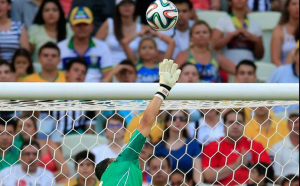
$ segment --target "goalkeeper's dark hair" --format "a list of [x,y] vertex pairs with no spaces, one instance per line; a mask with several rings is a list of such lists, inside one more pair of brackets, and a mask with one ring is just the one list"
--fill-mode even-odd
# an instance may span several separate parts
[[93,162],[93,166],[95,161],[95,156],[94,154],[87,151],[81,151],[83,152],[79,152],[75,157],[75,167],[77,167],[80,161],[89,160]]
[[75,58],[67,62],[66,67],[65,65],[65,70],[68,71],[71,69],[74,64],[80,64],[84,66],[85,66],[86,70],[88,70],[88,65],[87,61],[83,58],[77,57],[79,58]]
[[244,60],[240,62],[236,67],[236,73],[237,73],[241,66],[251,66],[254,70],[256,74],[257,68],[257,66],[253,61],[249,60]]
[[107,169],[110,163],[111,163],[111,159],[107,158],[108,159],[105,159],[98,164],[97,164],[95,172],[95,174],[99,181],[101,181],[102,176]]
[[264,180],[265,181],[265,185],[269,183],[272,184],[274,183],[274,179],[275,173],[273,168],[270,164],[264,163],[259,163],[251,166],[251,170],[256,169],[260,177],[261,176],[266,176]]

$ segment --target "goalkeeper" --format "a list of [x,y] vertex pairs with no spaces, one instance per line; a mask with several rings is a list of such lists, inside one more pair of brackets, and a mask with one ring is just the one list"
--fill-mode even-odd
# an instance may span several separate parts
[[160,109],[162,103],[166,98],[168,96],[171,89],[176,83],[179,77],[181,72],[178,68],[178,65],[171,60],[164,60],[159,67],[160,82],[160,86],[158,90],[150,104],[147,108],[141,121],[136,131],[123,151],[116,159],[106,159],[99,163],[96,167],[95,173],[97,177],[100,181],[100,186],[142,186],[142,172],[140,168],[139,161],[139,155],[146,141],[146,138],[150,133],[152,126],[155,121]]

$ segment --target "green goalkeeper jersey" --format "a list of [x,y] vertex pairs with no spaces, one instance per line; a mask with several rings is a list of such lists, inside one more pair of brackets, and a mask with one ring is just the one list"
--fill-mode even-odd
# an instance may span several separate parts
[[101,179],[100,185],[98,186],[142,186],[142,172],[140,168],[139,161],[139,156],[141,152],[146,141],[146,139],[140,132],[136,130],[136,131],[123,151],[118,157],[116,161],[112,162],[110,166],[108,168],[104,173]]

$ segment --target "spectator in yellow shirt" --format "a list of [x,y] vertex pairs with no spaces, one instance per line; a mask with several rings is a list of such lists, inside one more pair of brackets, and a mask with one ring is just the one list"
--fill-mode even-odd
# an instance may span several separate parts
[[40,73],[35,73],[31,75],[25,77],[22,81],[25,82],[66,82],[65,74],[62,72],[58,70],[57,66],[59,65],[60,61],[60,51],[56,44],[52,43],[53,42],[48,42],[40,48],[39,52],[39,56],[38,60],[42,67],[42,72]]
[[259,142],[269,151],[271,147],[275,145],[277,143],[282,140],[289,134],[289,131],[286,120],[281,120],[276,118],[271,115],[272,111],[268,109],[272,108],[260,107],[255,110],[255,118],[248,123],[245,130],[245,134],[248,138],[253,139],[254,139]]
[[81,185],[88,186],[98,186],[101,184],[100,183],[96,178],[94,175],[95,165],[95,155],[86,151],[85,151],[78,153],[75,157],[75,170],[78,175],[78,178],[75,178],[66,183],[65,186],[77,186]]

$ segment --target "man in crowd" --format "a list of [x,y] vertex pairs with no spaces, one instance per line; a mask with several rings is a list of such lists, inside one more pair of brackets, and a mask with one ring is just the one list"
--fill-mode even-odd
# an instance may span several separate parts
[[123,83],[135,83],[137,80],[137,71],[133,62],[129,60],[124,60],[112,70],[109,74],[106,79],[110,81],[113,81],[114,76],[118,82]]
[[250,163],[255,164],[259,162],[271,163],[270,159],[263,146],[259,143],[255,141],[252,141],[247,138],[243,136],[245,125],[245,118],[242,112],[238,112],[234,110],[230,110],[224,115],[225,133],[228,136],[218,141],[213,142],[204,148],[203,156],[203,160],[204,178],[210,183],[214,184],[218,183],[231,186],[236,185],[242,185],[246,183],[249,177],[249,173],[248,164]]
[[111,54],[108,45],[102,41],[96,39],[91,36],[94,27],[93,22],[93,15],[90,9],[86,7],[75,7],[72,11],[70,17],[70,22],[74,33],[74,37],[61,41],[58,45],[61,51],[61,63],[58,67],[65,70],[67,62],[72,59],[78,57],[84,58],[87,62],[89,67],[87,73],[86,82],[108,82],[106,77],[110,72],[112,68],[112,63]]
[[9,62],[8,62],[5,60],[0,58],[0,82],[11,82],[13,78],[13,75]]
[[40,48],[39,52],[39,56],[38,60],[42,67],[42,69],[41,73],[35,73],[30,75],[26,77],[21,81],[25,82],[66,82],[65,75],[63,72],[59,71],[57,67],[60,61],[60,51],[56,44],[52,43],[53,42],[48,42]]
[[66,183],[65,186],[77,186],[81,185],[90,186],[99,186],[100,182],[96,179],[94,175],[95,165],[95,155],[86,151],[85,151],[78,153],[75,157],[75,170],[78,175],[78,178],[73,178],[75,179],[70,180],[70,182]]
[[16,122],[12,119],[5,122],[4,118],[0,119],[0,170],[2,170],[5,168],[15,164],[15,163],[19,161],[19,156],[20,152],[19,150],[22,144],[21,142],[14,140],[15,133],[16,129]]
[[170,160],[167,158],[163,156],[154,156],[148,161],[149,169],[149,173],[152,178],[152,182],[153,186],[169,186],[169,174],[171,173],[171,169]]
[[187,175],[185,176],[181,171],[177,170],[175,172],[174,171],[170,177],[170,181],[172,186],[189,186],[196,185],[193,183],[193,179],[192,179]]
[[[289,136],[284,139],[272,147],[269,153],[271,158],[276,162],[273,165],[276,177],[283,177],[287,176],[291,174],[295,174],[299,175],[299,109],[294,109],[289,111],[289,115],[288,126],[290,132]],[[282,182],[280,178],[279,183]]]
[[236,66],[236,70],[235,81],[237,83],[254,83],[258,80],[257,79],[256,73],[257,67],[253,61],[247,60],[243,60]]
[[[172,38],[175,40],[176,46],[174,51],[173,58],[175,59],[179,53],[188,49],[190,45],[190,28],[193,26],[194,22],[193,20],[189,20],[192,18],[193,14],[193,4],[188,0],[173,0],[175,1],[171,1],[177,6],[179,13],[179,18],[177,23],[175,27],[167,31],[165,31],[162,33]],[[158,45],[158,48],[160,52],[165,52],[167,48],[167,44],[161,41],[160,41]]]
[[6,186],[24,185],[29,186],[33,185],[42,186],[54,186],[56,185],[54,175],[49,171],[39,167],[40,161],[37,159],[39,159],[39,155],[38,150],[40,149],[40,145],[35,141],[33,139],[30,143],[30,141],[25,141],[22,146],[21,148],[22,154],[21,152],[20,160],[21,164],[12,166],[13,167],[8,167],[1,171],[0,174],[1,185]]
[[245,134],[248,138],[253,139],[260,143],[269,151],[271,147],[277,143],[282,140],[288,135],[290,131],[288,130],[287,121],[278,119],[271,115],[272,109],[271,111],[271,107],[259,107],[255,109],[255,118],[248,123],[245,130]]
[[299,83],[299,45],[299,41],[296,48],[296,51],[294,57],[294,64],[285,65],[278,67],[270,78],[268,82],[269,83]]
[[299,186],[299,176],[293,175],[288,175],[283,181],[282,186]]
[[[67,111],[54,111],[50,114],[58,121],[57,131],[51,135],[51,139],[55,142],[60,145],[61,139],[63,135],[78,134],[78,133],[83,134],[83,133],[94,134],[93,130],[96,123],[95,115],[96,115],[94,111],[80,111],[71,110]],[[86,61],[82,58],[75,58],[67,62],[65,69],[65,78],[68,83],[84,83],[88,69],[88,65]],[[56,126],[53,127],[56,128]]]

